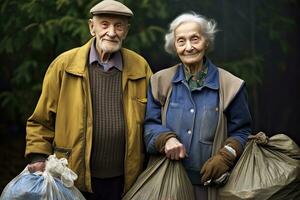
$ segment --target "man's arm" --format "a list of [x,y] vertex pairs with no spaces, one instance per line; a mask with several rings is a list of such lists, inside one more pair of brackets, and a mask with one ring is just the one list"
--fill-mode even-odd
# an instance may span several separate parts
[[27,134],[26,137],[26,145],[25,156],[29,161],[31,163],[35,165],[42,165],[42,168],[38,167],[38,169],[44,168],[43,164],[42,164],[48,155],[52,154],[52,144],[54,136],[55,126],[55,122],[58,98],[60,90],[60,74],[57,63],[55,60],[49,67],[44,78],[42,90],[39,100],[35,109],[33,113],[30,117],[27,122],[26,129]]

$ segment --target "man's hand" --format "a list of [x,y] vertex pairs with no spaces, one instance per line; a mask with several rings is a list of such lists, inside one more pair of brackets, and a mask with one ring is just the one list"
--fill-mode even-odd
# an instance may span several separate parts
[[32,163],[27,165],[27,167],[30,173],[33,173],[38,171],[43,172],[45,169],[45,161],[37,161],[39,162]]
[[186,151],[184,145],[178,141],[175,137],[171,137],[173,138],[168,139],[165,145],[165,151],[166,157],[172,160],[178,160],[184,158],[186,154]]

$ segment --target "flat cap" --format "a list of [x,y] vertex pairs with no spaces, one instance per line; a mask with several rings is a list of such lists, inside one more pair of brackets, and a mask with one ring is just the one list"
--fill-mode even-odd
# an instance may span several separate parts
[[90,12],[92,15],[105,14],[109,14],[120,15],[124,16],[131,17],[133,16],[133,12],[126,6],[120,2],[119,1],[111,0],[104,0],[102,1],[91,8]]

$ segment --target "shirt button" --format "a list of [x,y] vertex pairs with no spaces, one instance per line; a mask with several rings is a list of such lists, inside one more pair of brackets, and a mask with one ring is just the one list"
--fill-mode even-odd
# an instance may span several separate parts
[[194,113],[195,111],[192,107],[190,110],[191,113]]
[[187,133],[190,134],[193,132],[190,130],[188,130]]

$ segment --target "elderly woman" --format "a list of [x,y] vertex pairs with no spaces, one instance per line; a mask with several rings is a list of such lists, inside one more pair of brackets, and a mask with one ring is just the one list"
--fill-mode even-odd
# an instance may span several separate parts
[[185,169],[194,187],[196,199],[215,199],[217,192],[214,186],[222,181],[223,175],[233,167],[242,152],[248,136],[251,131],[251,117],[248,106],[246,88],[243,80],[218,67],[206,56],[206,52],[212,48],[216,31],[216,24],[213,20],[209,20],[202,16],[194,13],[186,13],[177,17],[170,25],[169,31],[165,37],[165,48],[167,52],[177,55],[181,62],[175,66],[160,71],[151,77],[150,86],[148,90],[148,100],[145,121],[145,133],[144,137],[148,153],[153,154],[164,153],[169,159],[176,160],[181,159]]

